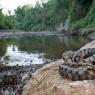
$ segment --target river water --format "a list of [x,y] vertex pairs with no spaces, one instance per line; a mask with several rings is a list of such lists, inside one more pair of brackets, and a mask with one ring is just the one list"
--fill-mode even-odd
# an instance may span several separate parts
[[61,56],[64,51],[71,50],[76,50],[83,46],[84,45],[89,42],[89,40],[85,38],[80,37],[60,36],[33,36],[35,37],[31,36],[33,37],[17,37],[2,39],[0,39],[0,61],[1,65],[2,63],[6,65],[12,66],[17,65],[17,64],[21,66],[22,65],[38,64],[49,63],[61,58]]

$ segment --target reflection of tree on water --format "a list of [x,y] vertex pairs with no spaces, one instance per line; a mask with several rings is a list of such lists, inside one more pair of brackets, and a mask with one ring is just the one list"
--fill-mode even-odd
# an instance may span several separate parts
[[0,57],[1,57],[5,54],[7,47],[7,42],[5,40],[1,39],[0,40]]
[[20,50],[23,51],[32,52],[39,51],[37,52],[42,53],[42,51],[45,55],[45,58],[54,59],[60,58],[63,52],[67,50],[76,50],[78,49],[86,43],[86,39],[82,38],[70,37],[61,36],[57,36],[49,37],[51,36],[45,37],[40,37],[34,36],[36,37],[27,37],[23,38],[20,40],[19,41],[19,45],[18,45]]
[[63,52],[67,50],[76,50],[80,48],[82,46],[87,42],[87,40],[83,38],[69,37],[60,36],[56,36],[50,37],[52,36],[42,37],[33,36],[31,37],[25,37],[19,38],[15,38],[1,39],[0,42],[0,56],[6,55],[5,54],[7,51],[8,46],[11,46],[9,50],[9,53],[18,53],[20,51],[25,51],[30,54],[31,53],[44,53],[45,55],[44,57],[48,59],[56,59],[60,58]]
[[15,51],[15,45],[13,45],[12,50]]
[[[13,49],[14,50],[16,50],[16,49],[15,45],[16,47],[17,45],[19,42],[18,43],[19,39],[17,38],[10,38],[6,39],[0,39],[0,57],[4,56],[7,50],[8,45],[12,45],[13,44],[14,45]],[[15,49],[14,48],[15,47]]]

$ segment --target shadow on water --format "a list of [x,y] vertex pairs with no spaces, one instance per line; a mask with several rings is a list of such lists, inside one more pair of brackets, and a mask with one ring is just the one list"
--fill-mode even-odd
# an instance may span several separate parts
[[[17,38],[19,37],[15,38],[17,37],[14,38],[0,39],[0,56],[3,57],[3,61],[7,63],[12,65],[12,63],[16,64],[20,63],[20,65],[23,65],[23,64],[26,59],[27,64],[25,62],[24,66],[25,65],[29,64],[33,63],[36,64],[34,63],[40,64],[45,63],[45,62],[48,58],[49,62],[53,60],[53,61],[57,59],[61,58],[61,56],[64,51],[71,50],[76,50],[83,46],[84,45],[88,42],[89,42],[88,39],[87,39],[80,37],[71,37],[67,36],[69,37],[63,36],[55,36],[39,37],[35,36],[33,37],[25,37]],[[34,60],[36,61],[33,61]]]

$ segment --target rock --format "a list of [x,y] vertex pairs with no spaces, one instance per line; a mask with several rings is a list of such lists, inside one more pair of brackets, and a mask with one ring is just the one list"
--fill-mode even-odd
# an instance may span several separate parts
[[[25,86],[23,90],[23,94],[21,95],[95,95],[95,80],[91,80],[77,81],[72,81],[68,79],[61,77],[58,72],[58,68],[60,64],[63,64],[63,60],[60,60],[54,63],[49,64],[36,71],[36,72],[32,78],[30,80]],[[93,41],[90,43],[89,43],[83,47],[81,48],[91,48],[95,47],[95,40]]]
[[[19,65],[13,66],[0,66],[0,95],[22,95],[23,86],[27,83],[30,78],[35,71],[43,66],[45,64],[31,64],[33,65],[25,66],[17,66]],[[4,94],[1,94],[2,93]]]
[[32,76],[28,73],[27,73],[23,75],[21,81],[22,83],[26,84],[27,82],[31,77]]
[[4,94],[6,95],[10,95],[11,93],[9,92],[11,91],[5,90]]

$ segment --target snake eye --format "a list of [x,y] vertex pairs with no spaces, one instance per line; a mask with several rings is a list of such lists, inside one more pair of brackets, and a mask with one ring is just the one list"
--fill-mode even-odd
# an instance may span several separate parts
[[63,55],[62,57],[65,62],[68,58],[68,56],[67,55]]

